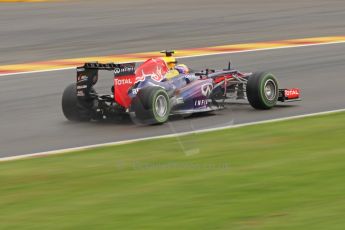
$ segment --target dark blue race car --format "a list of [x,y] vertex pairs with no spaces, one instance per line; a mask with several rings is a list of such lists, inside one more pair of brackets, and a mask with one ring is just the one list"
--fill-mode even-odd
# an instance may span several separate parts
[[[275,106],[278,101],[294,101],[300,99],[300,90],[296,88],[288,89],[279,89],[277,79],[273,74],[266,72],[244,73],[232,68],[229,63],[228,68],[220,70],[208,69],[197,71],[180,71],[172,51],[164,51],[166,57],[149,59],[137,67],[135,63],[115,64],[86,63],[82,66],[77,68],[77,76],[76,83],[71,84],[65,89],[62,99],[62,108],[66,119],[74,121],[85,121],[107,119],[129,114],[132,118],[141,123],[150,124],[160,124],[166,122],[171,114],[190,114],[223,109],[225,100],[248,100],[251,106],[257,109],[269,109]],[[114,83],[111,89],[111,94],[103,95],[98,94],[94,87],[98,80],[98,70],[114,71]]]

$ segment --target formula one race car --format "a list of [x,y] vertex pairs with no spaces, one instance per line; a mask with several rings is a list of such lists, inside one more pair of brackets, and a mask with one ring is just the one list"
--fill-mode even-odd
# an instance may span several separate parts
[[[272,108],[278,101],[282,102],[300,100],[300,90],[296,88],[288,89],[279,89],[277,79],[273,74],[266,72],[244,73],[232,68],[230,62],[226,69],[219,70],[207,69],[200,71],[190,71],[184,74],[176,71],[177,62],[173,56],[174,51],[163,51],[166,57],[149,59],[137,67],[135,63],[116,64],[86,63],[82,66],[77,68],[77,77],[76,82],[68,86],[63,93],[62,102],[63,113],[68,120],[75,121],[82,121],[99,120],[117,117],[127,114],[141,123],[150,124],[158,124],[166,122],[171,114],[189,114],[212,111],[223,109],[226,100],[236,100],[247,99],[252,107],[263,110]],[[114,83],[111,89],[111,94],[105,95],[98,94],[94,87],[98,80],[98,70],[114,71]]]

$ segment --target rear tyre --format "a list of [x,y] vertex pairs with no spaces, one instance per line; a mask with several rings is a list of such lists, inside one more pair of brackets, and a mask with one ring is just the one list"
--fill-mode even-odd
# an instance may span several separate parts
[[246,91],[248,100],[251,106],[257,109],[265,110],[266,109],[270,109],[277,104],[278,96],[278,82],[276,78],[273,74],[264,72],[257,72],[250,76],[247,83]]
[[62,109],[65,116],[68,120],[73,121],[81,122],[90,121],[92,117],[92,104],[93,104],[92,100],[88,101],[79,99],[77,96],[76,89],[76,84],[74,83],[66,87],[66,88],[63,93],[62,100]]
[[147,124],[161,124],[167,121],[169,117],[170,113],[170,102],[169,97],[166,91],[159,87],[148,87],[140,90],[137,95],[132,101],[131,108],[130,110],[135,113],[135,117],[140,123]]

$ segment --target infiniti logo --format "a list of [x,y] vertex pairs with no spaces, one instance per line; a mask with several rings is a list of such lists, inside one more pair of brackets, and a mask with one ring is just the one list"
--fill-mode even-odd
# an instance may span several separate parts
[[115,74],[119,74],[121,71],[121,69],[119,68],[115,68],[114,71]]
[[202,95],[206,96],[207,97],[210,95],[213,89],[213,85],[210,83],[206,83],[208,84],[203,84],[201,87],[201,91]]
[[114,68],[114,74],[116,75],[120,74],[124,73],[122,74],[127,74],[128,72],[132,72],[134,71],[134,67],[132,66],[119,66],[121,67]]

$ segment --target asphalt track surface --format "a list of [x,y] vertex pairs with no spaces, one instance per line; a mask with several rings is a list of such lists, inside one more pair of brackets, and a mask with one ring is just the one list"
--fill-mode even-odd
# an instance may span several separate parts
[[[292,1],[281,3],[277,1],[202,1],[176,1],[172,4],[159,1],[146,0],[139,3],[132,3],[104,1],[91,2],[16,4],[0,4],[0,23],[1,35],[0,44],[0,64],[18,63],[39,60],[157,50],[165,48],[187,48],[255,41],[266,41],[284,39],[345,34],[345,4],[341,1]],[[186,119],[175,118],[170,122],[161,126],[139,126],[132,124],[129,119],[118,122],[73,123],[66,121],[61,111],[61,96],[65,86],[74,81],[76,71],[70,70],[0,77],[0,157],[117,141],[249,122],[309,113],[345,108],[345,44],[340,44],[253,52],[230,55],[233,65],[244,71],[269,70],[277,75],[282,87],[301,87],[303,94],[303,101],[280,105],[269,111],[256,111],[245,103],[229,104],[227,109],[210,116],[198,116]],[[217,55],[183,60],[195,69],[210,67],[221,68],[226,66],[229,55]],[[107,85],[111,83],[111,74],[105,74],[99,85],[99,90],[104,91],[110,89]],[[181,140],[182,146],[198,145],[197,136],[194,143],[185,143]],[[150,2],[149,6],[144,2]]]
[[125,53],[133,53],[173,48],[176,49],[264,41],[281,40],[297,38],[339,35],[345,34],[345,5],[343,0],[206,0],[82,0],[41,3],[0,3],[0,65],[55,59]]

